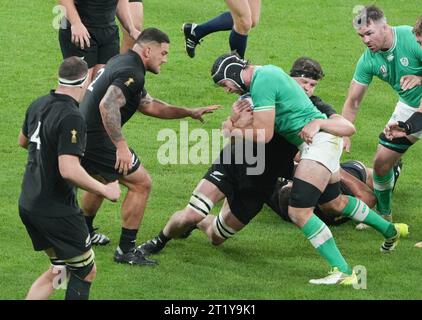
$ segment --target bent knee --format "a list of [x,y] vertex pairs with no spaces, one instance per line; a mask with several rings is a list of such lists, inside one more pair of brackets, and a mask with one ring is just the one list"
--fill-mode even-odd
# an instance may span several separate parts
[[205,216],[201,215],[196,212],[192,210],[189,207],[185,209],[181,215],[180,220],[182,225],[187,226],[194,226],[196,225],[204,219],[205,219]]
[[152,180],[151,176],[148,173],[144,173],[146,174],[143,174],[141,179],[140,180],[133,184],[129,184],[128,186],[129,190],[139,193],[150,193],[152,188]]
[[327,213],[341,213],[341,212],[346,206],[348,202],[348,200],[347,196],[341,195],[328,202],[319,205],[322,210]]
[[244,16],[240,17],[236,17],[234,20],[234,23],[236,31],[241,34],[248,34],[251,29],[253,26],[253,21],[251,17],[249,16]]

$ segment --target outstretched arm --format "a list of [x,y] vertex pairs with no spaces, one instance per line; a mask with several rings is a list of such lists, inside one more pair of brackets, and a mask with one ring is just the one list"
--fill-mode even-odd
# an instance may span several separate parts
[[147,94],[141,101],[138,111],[146,115],[163,119],[178,119],[188,117],[204,122],[203,115],[207,113],[211,113],[216,110],[221,106],[214,105],[198,108],[188,108],[176,106],[171,105],[167,103],[154,98]]

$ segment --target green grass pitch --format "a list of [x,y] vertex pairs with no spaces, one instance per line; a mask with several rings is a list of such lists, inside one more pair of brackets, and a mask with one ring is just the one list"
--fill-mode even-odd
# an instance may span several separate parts
[[[105,203],[95,222],[112,240],[111,245],[95,249],[98,274],[91,291],[92,299],[422,299],[422,289],[420,283],[422,250],[414,248],[414,243],[422,240],[422,186],[420,160],[422,144],[417,144],[404,156],[404,170],[396,189],[393,206],[395,218],[410,225],[410,237],[402,240],[394,253],[385,256],[378,252],[383,238],[374,231],[356,232],[352,223],[331,229],[339,247],[351,265],[364,265],[367,270],[367,290],[338,287],[318,287],[307,284],[310,278],[323,276],[329,267],[296,227],[283,222],[266,207],[250,225],[221,247],[212,247],[198,230],[186,241],[172,241],[158,257],[160,265],[154,268],[125,266],[114,263],[112,257],[120,235],[120,203]],[[34,0],[30,1],[2,1],[0,13],[0,73],[2,77],[0,88],[0,136],[1,142],[0,167],[0,299],[23,299],[32,282],[49,266],[44,254],[34,252],[29,238],[18,216],[17,203],[27,153],[17,145],[17,138],[26,108],[31,101],[56,86],[56,70],[61,59],[57,31],[52,27],[54,0]],[[298,56],[307,55],[320,61],[327,75],[315,92],[340,112],[358,59],[365,48],[351,25],[353,6],[363,3],[355,0],[292,1],[263,1],[260,24],[250,33],[246,57],[256,64],[275,64],[287,70]],[[217,55],[228,51],[228,32],[208,36],[198,48],[195,59],[188,58],[184,51],[183,38],[180,28],[184,21],[202,22],[226,10],[224,1],[145,0],[145,26],[155,26],[167,32],[171,39],[169,58],[160,75],[147,74],[146,87],[150,95],[177,105],[194,106],[221,104],[224,108],[208,116],[205,124],[189,120],[190,129],[203,128],[209,132],[219,126],[229,113],[231,104],[235,98],[214,87],[210,78],[210,68]],[[157,234],[172,213],[185,207],[194,187],[209,165],[160,165],[155,156],[162,142],[157,141],[157,133],[164,128],[179,129],[179,120],[167,121],[135,115],[125,127],[124,132],[130,144],[137,152],[153,179],[153,189],[138,236],[139,244]],[[359,112],[351,153],[343,155],[343,160],[357,159],[371,165],[379,134],[394,108],[397,98],[387,85],[376,80],[371,86]],[[384,9],[391,25],[413,25],[421,13],[420,0],[387,0],[374,2]],[[53,299],[64,299],[64,290],[54,293]]]

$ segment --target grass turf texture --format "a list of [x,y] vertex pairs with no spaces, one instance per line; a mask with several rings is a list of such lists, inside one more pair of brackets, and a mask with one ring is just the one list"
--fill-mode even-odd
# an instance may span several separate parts
[[[91,291],[91,299],[421,299],[420,266],[422,251],[413,247],[415,242],[422,240],[422,207],[420,170],[418,161],[422,144],[413,147],[404,158],[404,170],[395,192],[393,207],[396,219],[410,224],[411,236],[401,241],[396,252],[385,256],[378,252],[383,238],[374,231],[356,232],[352,223],[331,229],[339,247],[351,265],[364,265],[368,272],[367,291],[340,287],[318,287],[307,284],[310,278],[323,276],[329,268],[296,227],[283,222],[266,207],[242,232],[219,248],[212,247],[198,230],[188,240],[171,242],[157,258],[161,262],[157,268],[134,267],[113,263],[112,256],[120,235],[120,201],[117,205],[105,202],[94,223],[113,240],[111,245],[95,249],[98,274]],[[44,254],[34,252],[29,238],[18,216],[17,203],[27,153],[17,146],[17,137],[28,103],[56,86],[56,71],[61,59],[56,30],[52,28],[53,11],[56,1],[35,0],[27,2],[3,1],[0,12],[1,26],[0,72],[4,78],[0,87],[1,147],[0,174],[0,299],[22,299],[33,281],[49,266]],[[307,55],[320,61],[326,74],[316,93],[340,111],[357,61],[364,48],[351,24],[353,6],[359,1],[263,1],[260,25],[250,33],[246,57],[256,64],[276,64],[287,70],[298,56]],[[169,58],[160,75],[147,74],[146,87],[151,95],[177,105],[199,106],[217,103],[225,107],[208,117],[205,125],[190,120],[189,129],[203,128],[210,132],[225,119],[235,98],[214,87],[209,76],[211,64],[218,55],[228,51],[228,33],[216,33],[206,38],[198,48],[195,59],[188,58],[184,51],[183,38],[180,28],[183,22],[202,22],[226,10],[224,1],[168,1],[146,0],[145,5],[145,26],[156,26],[168,33],[172,41]],[[179,129],[179,121],[167,121],[135,115],[125,127],[124,132],[131,147],[135,149],[153,178],[153,189],[138,237],[140,243],[156,235],[173,212],[185,206],[193,189],[209,165],[159,165],[155,155],[161,144],[156,138],[160,128]],[[356,159],[371,164],[377,143],[377,136],[393,111],[397,98],[387,85],[376,80],[372,85],[361,107],[356,124],[358,131],[353,138],[352,152],[343,156],[343,160]],[[390,1],[374,1],[384,9],[391,25],[413,24],[420,13],[419,1],[412,0],[401,3]],[[64,291],[60,290],[53,295],[53,299],[63,299]]]

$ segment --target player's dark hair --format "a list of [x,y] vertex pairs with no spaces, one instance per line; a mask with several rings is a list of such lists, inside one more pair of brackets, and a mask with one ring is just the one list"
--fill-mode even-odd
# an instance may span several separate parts
[[381,9],[374,5],[370,5],[362,8],[354,19],[354,25],[357,29],[364,26],[368,26],[371,22],[378,22],[382,21],[386,22],[386,18],[383,11]]
[[324,77],[324,73],[321,66],[318,61],[315,60],[308,57],[299,57],[294,63],[290,71],[290,75],[293,77],[303,77],[310,78],[316,80],[320,80]]
[[415,25],[413,29],[413,33],[418,36],[422,36],[422,16],[420,16]]
[[139,36],[136,41],[137,44],[152,42],[156,42],[160,44],[163,43],[170,43],[170,40],[167,34],[160,30],[156,28],[145,28]]
[[58,74],[59,78],[70,81],[80,79],[87,75],[88,70],[88,66],[86,62],[82,59],[78,57],[74,56],[73,56],[63,60],[59,68]]

